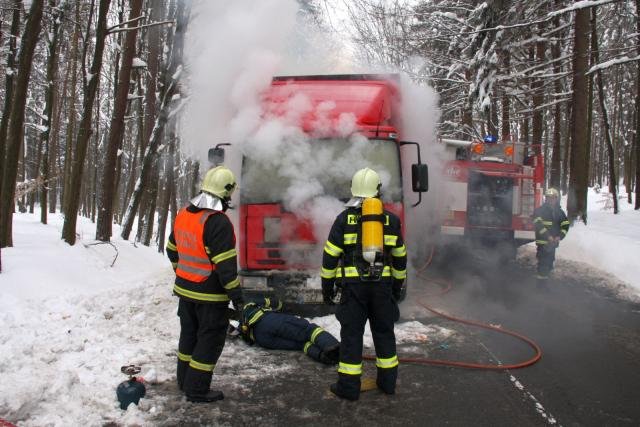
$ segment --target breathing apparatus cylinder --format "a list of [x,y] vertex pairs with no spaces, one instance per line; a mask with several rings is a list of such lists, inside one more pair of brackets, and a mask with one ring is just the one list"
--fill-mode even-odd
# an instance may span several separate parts
[[382,201],[377,198],[366,198],[362,204],[362,256],[372,267],[379,253],[382,254],[383,250],[383,225],[382,220],[383,208]]

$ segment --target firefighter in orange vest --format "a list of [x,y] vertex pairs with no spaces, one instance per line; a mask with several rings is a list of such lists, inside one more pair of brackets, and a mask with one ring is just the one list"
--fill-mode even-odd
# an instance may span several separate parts
[[[407,251],[402,238],[400,219],[392,213],[383,209],[379,191],[381,186],[379,175],[372,169],[364,168],[354,174],[351,184],[352,199],[347,202],[345,210],[336,218],[324,247],[321,275],[324,303],[333,304],[336,283],[341,287],[341,298],[335,314],[341,325],[341,338],[338,382],[330,386],[331,392],[344,399],[357,400],[360,393],[362,366],[363,334],[367,320],[369,321],[376,351],[377,387],[386,394],[395,394],[398,365],[394,327],[394,323],[399,317],[398,302],[405,293],[404,283],[406,276]],[[370,224],[374,229],[374,233],[366,232]]]
[[244,304],[242,291],[237,273],[236,240],[233,225],[225,213],[229,206],[231,196],[236,187],[235,177],[229,169],[222,165],[208,171],[203,180],[200,194],[191,200],[189,205],[179,211],[166,247],[167,253],[176,273],[173,293],[179,297],[178,310],[181,327],[178,347],[177,380],[180,389],[185,392],[187,400],[193,402],[210,402],[223,399],[223,392],[210,390],[213,371],[224,346],[229,319],[228,308],[230,299],[236,311],[241,311]]

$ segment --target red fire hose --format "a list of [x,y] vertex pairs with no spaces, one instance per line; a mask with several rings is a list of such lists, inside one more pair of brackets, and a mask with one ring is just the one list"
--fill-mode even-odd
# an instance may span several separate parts
[[[531,339],[519,333],[503,328],[475,321],[460,318],[440,312],[425,303],[421,300],[417,300],[419,304],[426,309],[431,312],[446,319],[460,323],[474,326],[512,336],[526,343],[534,350],[535,354],[529,359],[519,363],[509,364],[485,364],[470,362],[444,360],[425,358],[417,358],[399,357],[400,362],[427,365],[435,365],[488,370],[506,370],[523,368],[534,364],[539,361],[542,355],[541,348]],[[427,278],[423,273],[431,263],[434,253],[433,247],[429,257],[422,267],[417,270],[417,275],[422,278],[438,284],[442,286],[442,291],[429,296],[439,296],[448,292],[452,286],[449,281],[431,278]],[[375,360],[374,356],[363,356],[367,360]]]

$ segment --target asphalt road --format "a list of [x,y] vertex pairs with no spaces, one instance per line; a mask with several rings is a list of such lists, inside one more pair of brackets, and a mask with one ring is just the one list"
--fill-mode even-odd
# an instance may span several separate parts
[[[453,322],[430,314],[416,303],[421,301],[452,314],[497,325],[522,333],[538,343],[544,355],[534,366],[508,371],[475,370],[401,363],[397,394],[389,397],[376,390],[364,392],[358,402],[341,401],[327,390],[336,377],[334,368],[318,365],[301,353],[277,352],[273,356],[294,364],[293,370],[268,376],[260,375],[221,385],[226,395],[225,401],[207,405],[186,403],[173,383],[157,384],[148,389],[148,400],[162,402],[154,422],[160,425],[315,425],[423,426],[427,425],[480,426],[640,426],[640,304],[617,297],[615,291],[601,285],[611,279],[576,264],[565,263],[562,273],[550,282],[546,290],[537,288],[530,263],[522,261],[507,267],[481,260],[465,265],[449,262],[443,267],[433,266],[427,274],[450,280],[453,288],[445,295],[430,298],[439,287],[424,278],[415,280],[407,301],[402,306],[403,317],[455,330],[455,338],[445,343],[432,340],[420,345],[401,345],[398,351],[400,357],[423,357],[494,364],[511,364],[529,359],[534,354],[531,348],[512,337]],[[365,377],[375,377],[375,366],[369,361],[365,367]]]

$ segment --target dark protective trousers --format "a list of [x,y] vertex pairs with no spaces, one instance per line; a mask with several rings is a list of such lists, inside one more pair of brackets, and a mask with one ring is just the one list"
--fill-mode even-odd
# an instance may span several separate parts
[[229,321],[227,304],[213,303],[214,304],[192,302],[179,298],[178,315],[180,319],[181,328],[178,347],[179,355],[178,359],[177,378],[180,388],[190,395],[207,393],[210,387],[214,368],[223,350]]
[[[359,282],[361,283],[345,284],[342,289],[341,299],[336,311],[336,316],[341,326],[340,364],[357,365],[362,364],[363,336],[366,322],[369,320],[377,358],[382,359],[388,359],[396,356],[396,344],[394,330],[394,323],[399,317],[399,310],[396,302],[392,297],[392,287],[391,283],[373,282]],[[361,380],[361,374],[348,374],[340,372],[337,384],[337,394],[356,400],[359,396]],[[377,368],[377,384],[385,393],[394,394],[397,377],[397,366],[389,368]]]
[[306,345],[306,353],[315,360],[320,360],[320,356],[322,352],[334,346],[338,345],[338,341],[330,334],[325,331],[318,331],[319,326],[303,318],[288,314],[276,312],[266,312],[262,318],[256,323],[253,329],[253,335],[257,344],[262,347],[269,349],[290,350],[304,350]]
[[545,245],[538,245],[537,248],[536,256],[538,263],[537,268],[538,278],[544,279],[548,278],[553,268],[555,257],[556,246],[551,244]]

